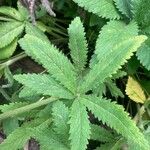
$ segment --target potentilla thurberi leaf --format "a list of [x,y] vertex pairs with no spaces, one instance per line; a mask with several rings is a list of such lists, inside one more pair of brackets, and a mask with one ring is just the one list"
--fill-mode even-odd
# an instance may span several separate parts
[[11,57],[16,49],[17,45],[17,39],[16,39],[8,45],[2,48],[0,48],[0,60],[9,58],[10,57]]
[[114,140],[114,137],[112,133],[111,135],[111,132],[107,130],[103,127],[93,124],[91,124],[91,134],[90,139],[103,142],[109,142]]
[[32,23],[27,22],[26,25],[25,30],[27,35],[28,34],[29,34],[37,37],[42,39],[43,40],[48,42],[49,44],[49,41],[47,37],[44,33],[44,32],[41,31],[38,27],[31,24]]
[[115,3],[117,8],[118,8],[121,13],[125,15],[129,18],[133,17],[132,16],[131,7],[131,0],[114,0]]
[[76,99],[73,103],[71,107],[70,118],[69,122],[70,126],[70,134],[71,146],[71,150],[85,150],[87,148],[88,140],[90,137],[90,123],[88,119],[88,115],[86,109],[86,107],[82,104],[80,103],[80,99]]
[[54,103],[52,108],[52,112],[54,127],[54,131],[59,135],[60,139],[66,143],[68,143],[69,137],[69,127],[68,123],[69,119],[69,111],[68,107],[65,106],[62,101],[58,101]]
[[148,70],[150,70],[150,38],[149,36],[148,40],[146,40],[138,50],[136,54],[137,57],[140,61],[143,66]]
[[13,21],[15,22],[9,22],[1,23],[0,26],[0,48],[2,48],[8,45],[9,44],[17,37],[21,34],[24,28],[24,24],[21,22]]
[[110,19],[119,19],[120,17],[119,13],[118,13],[116,8],[115,7],[113,0],[93,0],[95,1],[89,0],[72,0],[75,2],[80,6],[85,8],[85,10],[89,10],[88,11],[98,15],[98,16],[103,17]]
[[84,28],[81,21],[79,17],[78,17],[74,19],[70,25],[68,30],[69,34],[69,47],[71,51],[71,56],[73,60],[74,64],[75,67],[78,73],[81,73],[83,71],[87,61],[87,42],[85,36]]
[[81,99],[81,103],[85,105],[95,116],[105,124],[105,123],[109,126],[114,129],[129,141],[130,145],[132,143],[134,146],[136,150],[148,150],[149,148],[148,142],[146,140],[143,135],[136,126],[135,122],[131,120],[131,119],[121,106],[113,102],[108,101],[110,100],[103,99],[99,97],[93,96],[87,96]]
[[149,26],[150,22],[150,10],[149,12],[150,8],[150,1],[148,0],[132,0],[132,9],[133,17],[136,21],[140,25],[143,27],[145,27]]
[[15,9],[7,6],[1,6],[0,9],[0,15],[2,15],[15,19],[19,21],[22,21],[22,17],[20,13],[18,13],[20,12]]
[[43,65],[52,76],[72,92],[75,93],[76,89],[76,76],[75,69],[71,63],[68,59],[68,58],[63,55],[59,50],[50,43],[44,41],[40,38],[30,35],[27,34],[24,38],[19,41],[19,42],[21,46],[26,52],[26,53],[34,59],[39,63]]
[[19,82],[23,84],[34,91],[39,94],[48,95],[56,97],[63,98],[72,99],[73,97],[72,93],[67,89],[60,85],[59,82],[55,81],[50,75],[42,74],[44,75],[38,74],[24,74],[22,75],[15,75],[14,78]]
[[137,36],[138,31],[135,23],[132,23],[126,26],[124,23],[116,21],[111,21],[105,26],[103,28],[98,38],[96,45],[96,49],[95,53],[98,61],[91,69],[87,75],[85,76],[83,84],[81,86],[81,91],[85,92],[88,90],[92,89],[92,87],[103,82],[107,77],[111,77],[112,74],[116,73],[117,70],[121,68],[121,67],[133,54],[141,45],[147,38],[146,36],[140,35],[142,36]]

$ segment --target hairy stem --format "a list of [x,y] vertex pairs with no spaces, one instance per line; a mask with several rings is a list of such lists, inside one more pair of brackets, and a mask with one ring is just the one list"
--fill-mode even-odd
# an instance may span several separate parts
[[26,57],[27,56],[24,52],[22,53],[21,53],[17,55],[12,58],[11,57],[8,61],[1,63],[0,64],[0,70],[5,68],[6,66],[10,66],[11,65],[17,61],[22,59]]
[[55,101],[59,99],[57,98],[50,98],[43,100],[30,104],[13,110],[11,110],[0,115],[0,120],[4,120],[5,119],[14,117],[23,113],[28,112],[32,110],[41,106],[46,105]]

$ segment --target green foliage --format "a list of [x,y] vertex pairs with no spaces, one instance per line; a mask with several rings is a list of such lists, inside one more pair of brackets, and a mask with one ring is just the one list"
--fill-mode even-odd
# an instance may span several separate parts
[[[73,95],[62,86],[49,75],[43,74],[44,75],[31,74],[27,74],[29,75],[23,74],[25,75],[17,75],[14,77],[15,79],[29,88],[39,94],[49,95],[52,96],[62,98],[72,99],[73,97]],[[38,83],[38,85],[34,86],[32,85],[36,85],[34,84]]]
[[97,125],[91,124],[91,133],[92,133],[90,137],[92,140],[97,140],[103,142],[109,142],[114,140],[115,136],[112,135],[114,134],[112,134],[107,130],[104,128]]
[[86,149],[86,145],[87,145],[90,133],[90,127],[87,113],[86,108],[85,106],[81,104],[80,99],[76,99],[73,103],[71,108],[70,117],[71,118],[69,122],[70,124],[70,134],[71,146],[71,150],[75,150],[77,149],[82,150]]
[[75,68],[76,68],[79,73],[81,73],[83,71],[86,64],[87,58],[87,42],[85,38],[85,35],[83,26],[79,18],[76,18],[70,25],[68,30],[69,34],[69,47],[71,51],[71,56],[73,60]]
[[[13,54],[16,49],[17,43],[17,39],[14,39],[11,43],[6,46],[2,48],[0,48],[0,52],[1,56],[0,54],[0,60],[2,60],[8,58],[13,55]],[[7,36],[7,38],[8,38],[8,37]]]
[[[98,86],[99,90],[104,84],[109,85],[109,88],[115,90],[114,95],[116,97],[122,94],[119,90],[114,88],[113,80],[123,76],[124,72],[118,71],[137,50],[143,44],[147,37],[143,35],[138,35],[138,25],[132,20],[128,25],[120,21],[110,21],[102,28],[97,40],[95,50],[89,65],[86,69],[87,57],[87,44],[83,26],[79,18],[77,16],[72,22],[68,29],[69,35],[69,45],[71,56],[73,63],[57,48],[52,44],[48,40],[38,29],[32,29],[31,23],[27,25],[26,30],[27,34],[19,41],[21,48],[32,58],[46,69],[47,74],[29,74],[15,75],[14,77],[17,81],[25,86],[23,93],[25,95],[33,96],[33,92],[34,92],[43,96],[41,99],[33,103],[18,107],[11,110],[8,109],[0,115],[0,120],[2,120],[15,117],[23,113],[36,109],[38,112],[36,116],[32,118],[33,122],[24,123],[21,127],[12,132],[0,146],[0,149],[8,149],[9,145],[14,150],[16,150],[23,147],[27,140],[34,137],[40,144],[40,149],[45,150],[57,149],[64,150],[85,150],[87,147],[89,138],[106,143],[105,147],[110,148],[110,144],[115,149],[121,149],[124,143],[137,150],[147,150],[150,148],[148,142],[135,124],[121,106],[104,98],[96,96],[94,91]],[[120,15],[118,14],[113,1],[108,2],[104,0],[94,2],[86,0],[82,1],[73,0],[81,6],[90,11],[107,18],[120,18]],[[91,125],[89,118],[91,112],[102,124],[110,127],[112,129],[99,128],[95,125]],[[14,142],[18,139],[18,145],[13,146]],[[115,130],[118,134],[112,134]],[[52,116],[49,114],[52,110]],[[31,93],[27,91],[31,89]]]
[[120,16],[117,11],[114,5],[114,4],[113,0],[97,0],[93,1],[89,0],[72,0],[75,2],[80,6],[83,7],[90,12],[94,13],[101,17],[104,17],[110,19],[119,19],[120,17]]
[[[121,65],[123,65],[126,61],[126,60],[130,58],[133,54],[141,45],[146,39],[146,37],[141,35],[142,36],[136,36],[138,31],[137,32],[137,27],[135,23],[132,23],[126,26],[124,23],[116,21],[111,21],[105,26],[103,28],[99,36],[96,44],[96,48],[95,53],[97,56],[98,63],[93,66],[89,73],[85,76],[84,81],[81,86],[81,91],[85,92],[94,86],[105,81],[106,77],[109,77],[119,69]],[[119,44],[118,42],[119,39]]]
[[142,27],[146,27],[149,26],[150,22],[150,11],[149,13],[150,5],[150,1],[144,0],[132,0],[132,9],[134,18]]
[[0,14],[6,16],[10,18],[12,18],[19,21],[22,21],[22,17],[20,13],[20,12],[13,8],[7,6],[3,6],[1,7],[0,8]]
[[69,119],[69,111],[68,107],[64,106],[66,105],[62,103],[64,102],[58,101],[57,102],[53,104],[52,112],[53,118],[54,128],[55,132],[59,135],[60,139],[61,139],[65,142],[68,143],[69,135],[69,127],[68,123]]
[[0,48],[2,48],[6,46],[12,42],[16,37],[22,33],[24,26],[21,22],[19,22],[15,21],[17,22],[6,23],[8,22],[4,23],[1,23],[0,26]]
[[97,118],[108,125],[112,128],[114,128],[117,132],[121,134],[128,140],[130,144],[133,144],[136,149],[148,149],[148,143],[144,138],[144,137],[139,131],[135,124],[129,119],[128,114],[125,113],[122,107],[114,103],[112,103],[108,100],[92,96],[90,96],[83,98],[81,101],[88,109],[92,111]]
[[146,67],[149,71],[150,69],[150,40],[148,37],[148,40],[144,43],[143,44],[139,49],[136,54],[138,58],[143,65],[144,67],[145,65],[145,69]]
[[132,16],[131,9],[131,0],[114,0],[115,3],[117,8],[118,8],[121,13],[125,15],[129,18],[133,17]]
[[[25,39],[21,39],[19,42],[22,48],[25,49],[27,54],[44,66],[47,70],[52,76],[53,77],[60,82],[67,88],[72,92],[75,93],[76,87],[76,75],[74,71],[75,70],[73,65],[71,63],[63,54],[58,51],[58,49],[51,44],[47,42],[42,40],[37,37],[30,35],[27,34],[24,38]],[[32,45],[30,43],[31,41]],[[42,48],[42,52],[41,50]]]

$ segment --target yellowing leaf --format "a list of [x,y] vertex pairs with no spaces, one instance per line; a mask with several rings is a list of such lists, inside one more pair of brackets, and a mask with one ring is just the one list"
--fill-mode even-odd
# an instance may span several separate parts
[[144,102],[146,99],[144,92],[142,89],[142,88],[138,82],[136,80],[129,76],[128,81],[126,87],[126,93],[130,99],[136,102],[137,103],[144,103]]

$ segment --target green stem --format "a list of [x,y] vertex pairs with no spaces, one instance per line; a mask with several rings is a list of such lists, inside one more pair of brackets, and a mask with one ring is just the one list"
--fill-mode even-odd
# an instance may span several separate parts
[[0,70],[5,68],[6,66],[10,66],[11,65],[17,61],[27,56],[25,53],[20,53],[22,54],[19,54],[7,61],[0,64]]
[[27,105],[13,110],[7,111],[9,112],[4,112],[4,113],[0,115],[0,120],[3,120],[11,117],[11,118],[26,112],[32,111],[30,110],[37,108],[41,106],[46,105],[55,101],[59,99],[57,98],[49,98],[47,99],[36,102],[32,104]]
[[0,88],[0,92],[7,101],[10,101],[12,99],[10,97],[1,86]]

